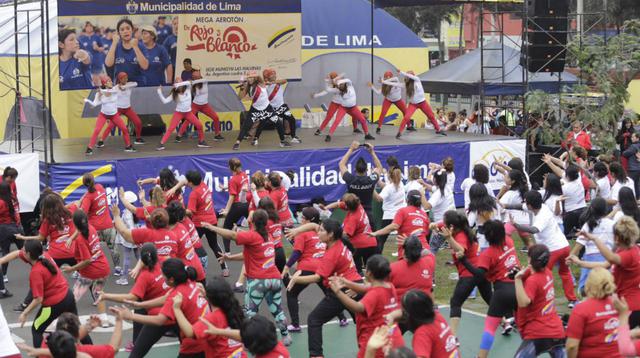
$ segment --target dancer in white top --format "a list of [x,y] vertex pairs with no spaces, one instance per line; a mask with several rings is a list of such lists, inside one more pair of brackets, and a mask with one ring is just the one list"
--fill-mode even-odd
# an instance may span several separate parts
[[[163,103],[167,104],[173,101],[176,101],[176,107],[172,118],[170,124],[161,140],[160,144],[156,149],[160,151],[165,149],[165,144],[169,137],[175,130],[182,119],[184,119],[194,125],[198,133],[198,147],[205,148],[209,147],[204,140],[204,134],[202,125],[195,115],[191,112],[191,100],[192,98],[190,88],[192,85],[190,81],[183,81],[179,78],[176,78],[172,89],[168,97],[164,97],[162,90],[162,86],[159,86],[157,90],[158,95]],[[175,138],[177,142],[181,141],[179,136]]]
[[263,71],[263,77],[266,82],[267,93],[270,103],[276,114],[283,123],[284,127],[285,135],[290,136],[292,143],[301,143],[300,138],[296,136],[296,119],[292,114],[288,105],[284,101],[284,89],[283,85],[287,84],[287,80],[277,78],[276,70],[268,68]]
[[[342,97],[339,91],[337,90],[335,81],[341,80],[344,74],[339,74],[335,72],[330,72],[325,80],[325,89],[322,91],[311,95],[312,98],[317,98],[325,95],[331,93],[333,96],[324,120],[314,134],[315,135],[321,135],[323,131],[340,108],[342,104]],[[353,134],[363,133],[357,128],[357,123],[356,119],[352,117]]]
[[96,125],[85,153],[87,155],[92,155],[97,138],[107,121],[110,121],[122,131],[124,140],[126,146],[125,151],[128,152],[134,152],[136,151],[131,144],[128,129],[118,114],[117,105],[118,95],[119,91],[113,89],[111,80],[108,76],[104,75],[100,77],[102,86],[97,92],[93,101],[86,99],[83,101],[94,107],[101,105],[101,109],[96,121]]
[[[196,70],[192,74],[192,86],[191,90],[193,98],[193,102],[191,106],[191,110],[193,114],[197,118],[199,113],[202,113],[212,119],[214,127],[215,135],[214,140],[219,141],[225,140],[224,139],[221,134],[219,117],[215,111],[208,102],[208,80],[202,78],[201,72]],[[176,138],[177,141],[181,141],[182,138],[187,129],[188,125],[182,125]]]
[[429,104],[427,103],[423,88],[419,77],[417,77],[413,71],[404,72],[398,71],[400,75],[404,76],[408,101],[409,103],[402,122],[395,138],[400,138],[407,124],[411,119],[411,117],[417,109],[420,109],[428,118],[434,127],[437,134],[443,135],[447,135],[440,127]]
[[395,105],[403,114],[406,112],[406,105],[402,98],[402,88],[405,86],[399,81],[398,77],[394,77],[392,71],[385,71],[383,79],[379,80],[382,85],[380,89],[376,88],[370,81],[368,85],[376,94],[382,94],[384,98],[380,114],[378,120],[378,126],[376,130],[376,134],[380,134],[383,123],[391,104]]
[[[117,98],[118,96],[117,102],[118,114],[121,116],[125,116],[133,123],[135,130],[136,138],[134,142],[136,144],[145,144],[145,141],[141,137],[142,124],[141,120],[135,111],[131,108],[131,96],[133,88],[137,87],[137,82],[128,82],[128,75],[124,72],[117,73],[117,84],[113,89],[118,91]],[[98,149],[104,146],[104,142],[116,125],[111,121],[102,135],[101,140],[98,141],[97,145]]]
[[249,133],[255,124],[257,127],[252,143],[255,147],[258,143],[259,137],[267,120],[271,120],[275,123],[278,133],[281,147],[291,147],[290,143],[285,141],[283,123],[276,114],[270,104],[266,86],[262,77],[257,72],[253,71],[241,78],[239,97],[242,99],[247,98],[251,98],[252,102],[247,119],[242,125],[235,144],[232,149],[238,150],[241,142]]
[[374,140],[375,138],[369,134],[367,122],[362,113],[357,105],[357,99],[355,89],[350,79],[341,79],[335,81],[336,87],[334,88],[329,88],[326,90],[333,92],[338,92],[341,97],[341,105],[336,114],[336,117],[330,129],[329,133],[325,138],[325,142],[330,142],[332,136],[345,114],[349,114],[354,119],[360,122],[363,128],[365,136],[364,140]]

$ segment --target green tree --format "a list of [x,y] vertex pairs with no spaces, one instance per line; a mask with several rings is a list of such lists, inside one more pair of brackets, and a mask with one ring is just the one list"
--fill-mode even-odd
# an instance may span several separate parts
[[[537,118],[542,114],[544,118],[539,127],[540,138],[544,144],[558,144],[564,125],[554,114],[559,109],[591,128],[593,143],[608,151],[615,148],[614,135],[618,122],[624,113],[624,107],[629,98],[628,85],[640,71],[640,20],[629,20],[621,26],[619,35],[609,38],[606,45],[603,38],[598,36],[586,36],[582,40],[575,38],[568,45],[566,58],[580,70],[579,75],[584,84],[570,89],[571,96],[560,96],[548,94],[541,91],[527,92],[527,111]],[[600,100],[593,102],[587,94],[596,92],[601,95]],[[558,103],[558,98],[566,98]],[[571,101],[565,100],[572,97]]]

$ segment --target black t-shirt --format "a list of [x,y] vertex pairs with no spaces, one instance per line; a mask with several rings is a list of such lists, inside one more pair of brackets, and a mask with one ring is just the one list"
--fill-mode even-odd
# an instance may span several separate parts
[[360,200],[361,204],[366,211],[371,211],[372,208],[373,192],[379,179],[379,175],[374,173],[367,176],[354,175],[346,171],[342,177],[348,187],[347,192],[355,194]]

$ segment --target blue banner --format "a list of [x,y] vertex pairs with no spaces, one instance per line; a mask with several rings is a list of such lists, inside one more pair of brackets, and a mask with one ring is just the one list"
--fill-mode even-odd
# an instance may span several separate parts
[[[156,177],[162,168],[168,167],[178,175],[184,175],[187,170],[195,169],[203,173],[204,180],[214,192],[214,202],[218,210],[223,208],[228,198],[228,194],[220,190],[220,186],[227,186],[231,174],[228,168],[228,160],[233,157],[239,158],[245,170],[250,174],[258,170],[268,173],[274,169],[285,172],[290,170],[296,173],[289,194],[291,204],[310,202],[310,198],[323,197],[328,201],[338,200],[346,189],[339,173],[338,164],[346,149],[310,150],[294,150],[283,152],[237,153],[195,156],[182,156],[159,158],[146,158],[116,161],[117,184],[128,190],[136,192],[136,179]],[[421,167],[424,176],[429,162],[439,163],[450,155],[455,161],[456,184],[454,188],[459,188],[461,181],[468,176],[469,168],[469,143],[454,143],[452,144],[428,144],[384,147],[376,148],[376,152],[383,163],[388,156],[396,155],[406,177],[410,166],[416,165]],[[350,168],[359,157],[363,156],[368,163],[372,162],[370,155],[365,149],[359,149],[351,157],[349,162]],[[456,196],[456,203],[462,206],[462,196],[459,192]],[[187,188],[185,199],[189,196]]]
[[53,190],[61,194],[67,203],[79,199],[86,192],[86,188],[82,184],[82,176],[86,173],[93,173],[96,183],[103,184],[111,201],[116,198],[117,180],[114,161],[95,161],[90,162],[59,164],[54,164],[49,167],[49,174],[51,178],[51,186]]
[[200,0],[101,0],[58,0],[58,16],[65,16],[121,15],[139,15],[195,13],[219,14],[232,13],[299,13],[301,9],[300,0],[279,0],[275,1],[255,0],[224,0],[220,1]]

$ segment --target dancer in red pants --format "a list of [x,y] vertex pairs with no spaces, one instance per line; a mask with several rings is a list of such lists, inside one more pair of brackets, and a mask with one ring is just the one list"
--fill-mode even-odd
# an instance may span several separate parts
[[[118,91],[117,98],[117,103],[118,114],[121,116],[125,116],[133,123],[135,130],[136,138],[134,142],[136,144],[145,144],[145,141],[141,137],[142,124],[141,120],[135,111],[131,108],[131,96],[132,88],[137,87],[137,82],[128,82],[128,75],[124,72],[119,72],[117,75],[117,84],[113,89]],[[111,121],[103,133],[101,139],[97,142],[97,147],[100,148],[104,146],[104,142],[116,125]]]
[[[167,104],[173,101],[176,101],[176,107],[172,118],[170,124],[161,140],[160,144],[156,149],[160,151],[165,149],[165,144],[169,137],[175,130],[182,119],[194,125],[198,133],[198,137],[199,141],[197,147],[206,148],[210,147],[204,140],[204,134],[202,125],[196,116],[192,113],[191,106],[191,97],[192,99],[190,88],[192,84],[190,81],[186,81],[182,82],[180,78],[176,78],[173,87],[169,96],[165,98],[162,92],[162,86],[159,86],[157,90],[158,95],[163,103]],[[181,142],[179,134],[176,138],[176,142]]]
[[353,119],[359,121],[363,128],[365,136],[364,140],[375,140],[375,137],[369,134],[367,122],[356,103],[357,103],[356,93],[351,81],[348,79],[341,79],[336,82],[336,88],[341,96],[341,102],[342,104],[336,113],[336,117],[330,129],[329,134],[325,137],[325,142],[331,142],[331,137],[342,120],[345,114],[349,114]]
[[397,77],[394,77],[392,71],[385,71],[383,79],[379,80],[382,85],[381,89],[376,88],[373,84],[369,82],[368,85],[376,94],[382,94],[384,98],[381,111],[378,120],[378,126],[376,130],[377,135],[381,133],[381,128],[387,113],[392,104],[396,106],[403,114],[406,112],[406,105],[402,98],[402,89],[404,86]]
[[92,155],[97,138],[107,121],[109,121],[119,128],[122,131],[125,144],[125,152],[134,152],[136,151],[131,144],[128,130],[118,113],[116,104],[118,96],[118,90],[112,89],[112,84],[111,79],[105,75],[100,77],[102,87],[97,92],[93,101],[86,99],[83,101],[94,107],[101,105],[101,109],[96,121],[96,125],[85,153],[87,155]]
[[[194,71],[192,74],[192,90],[193,102],[191,106],[192,112],[197,119],[199,113],[202,113],[212,119],[214,126],[215,135],[214,140],[219,141],[225,140],[221,134],[219,118],[217,114],[208,102],[208,81],[202,78],[200,71]],[[187,125],[182,125],[176,138],[176,141],[180,141],[187,129]]]
[[419,109],[425,114],[433,125],[437,134],[446,136],[445,132],[441,130],[437,121],[429,104],[427,103],[423,88],[419,77],[416,76],[413,71],[404,72],[398,71],[404,78],[406,87],[407,97],[409,104],[404,114],[404,117],[396,137],[399,139],[405,127],[410,120],[415,111]]
[[[345,75],[340,73],[340,75],[335,72],[330,72],[327,78],[325,78],[325,90],[319,92],[312,95],[312,98],[316,98],[321,97],[329,93],[333,94],[332,100],[327,111],[325,118],[321,124],[319,128],[313,135],[321,135],[323,131],[330,121],[335,115],[342,104],[341,101],[341,96],[339,92],[336,87],[335,81],[339,80]],[[362,133],[357,127],[357,123],[356,119],[352,117],[353,134],[358,134]]]

